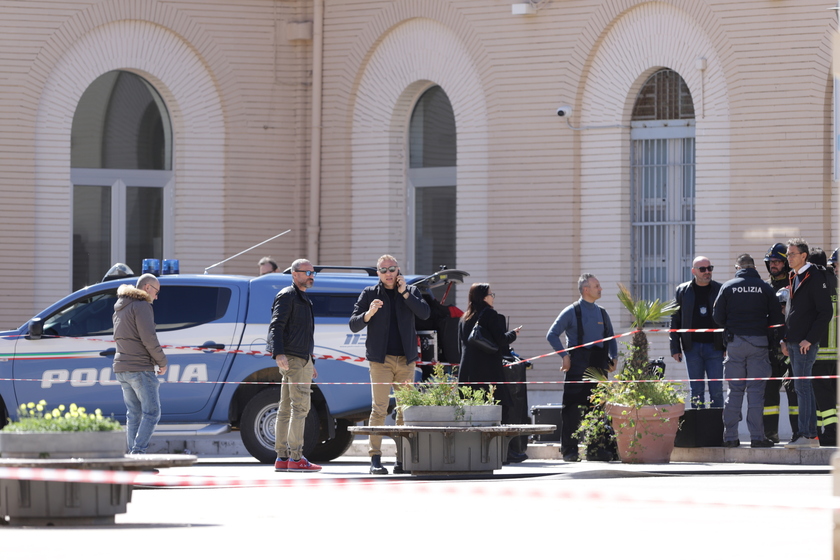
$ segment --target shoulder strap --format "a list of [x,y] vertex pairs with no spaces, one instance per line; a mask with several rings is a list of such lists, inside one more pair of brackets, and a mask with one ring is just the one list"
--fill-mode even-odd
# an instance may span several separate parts
[[607,315],[605,310],[603,307],[599,306],[602,315],[603,333],[603,337],[601,338],[606,338],[608,337],[607,320]]

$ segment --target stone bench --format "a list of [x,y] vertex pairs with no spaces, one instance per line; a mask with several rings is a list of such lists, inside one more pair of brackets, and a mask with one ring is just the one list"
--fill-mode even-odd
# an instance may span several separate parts
[[389,426],[352,426],[347,429],[354,434],[389,436],[397,440],[404,468],[413,475],[490,474],[495,470],[501,468],[511,438],[525,435],[553,433],[557,427],[553,425],[531,424],[515,425],[477,426],[423,426],[411,425]]
[[[131,498],[133,486],[128,484],[5,479],[0,479],[0,525],[8,515],[10,525],[97,525],[114,524],[116,514],[125,513]],[[154,469],[193,465],[198,459],[193,455],[149,454],[145,455],[126,455],[121,457],[59,458],[0,458],[0,467],[19,468],[100,470],[107,471],[148,471]]]

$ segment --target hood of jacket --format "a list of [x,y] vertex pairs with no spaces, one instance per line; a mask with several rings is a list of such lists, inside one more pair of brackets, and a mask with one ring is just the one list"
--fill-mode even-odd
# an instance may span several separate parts
[[114,307],[115,311],[121,310],[133,300],[147,301],[151,304],[153,301],[152,296],[143,290],[134,287],[128,284],[124,284],[119,287],[117,291],[118,300]]

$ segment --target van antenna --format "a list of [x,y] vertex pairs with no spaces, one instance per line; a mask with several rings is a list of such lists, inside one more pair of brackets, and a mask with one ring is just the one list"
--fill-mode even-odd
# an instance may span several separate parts
[[252,250],[262,245],[271,241],[292,231],[293,230],[289,229],[281,233],[263,241],[224,260],[214,264],[204,269],[204,274],[207,274],[209,270]]

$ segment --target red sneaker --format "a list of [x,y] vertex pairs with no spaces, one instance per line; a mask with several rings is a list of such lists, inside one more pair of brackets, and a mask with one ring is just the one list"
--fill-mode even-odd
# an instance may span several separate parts
[[322,470],[322,467],[318,465],[310,463],[305,457],[301,457],[301,460],[295,461],[290,458],[287,465],[287,472],[317,472]]
[[274,465],[275,472],[286,472],[288,469],[289,458],[284,459],[277,458]]

